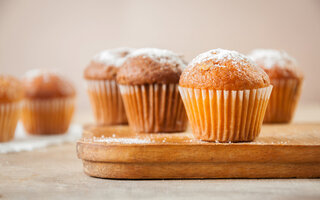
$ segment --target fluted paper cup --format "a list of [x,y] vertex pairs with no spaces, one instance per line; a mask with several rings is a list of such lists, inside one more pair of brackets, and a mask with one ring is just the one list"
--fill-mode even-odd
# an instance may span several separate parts
[[28,99],[24,100],[23,104],[22,115],[22,120],[24,127],[28,133],[36,135],[42,135],[61,134],[65,133],[68,129],[74,112],[75,106],[75,98],[54,98],[56,99],[44,100],[34,100]]
[[218,90],[198,89],[179,87],[180,93],[185,106],[186,110],[195,138],[206,141],[225,142],[253,141],[257,137],[260,132],[265,112],[272,89],[272,85],[268,87],[258,89],[234,91],[222,90]]
[[87,83],[87,88],[90,99],[91,104],[93,111],[97,124],[102,125],[108,125],[125,124],[127,123],[127,119],[120,92],[116,82],[115,81],[101,80],[88,80]]
[[6,142],[12,140],[14,137],[14,135],[18,120],[20,116],[21,107],[21,103],[19,102],[15,102],[13,103],[8,103],[0,104],[0,142]]
[[273,89],[266,112],[264,120],[264,123],[287,123],[291,121],[294,115],[295,110],[300,97],[302,85],[302,80],[292,79],[286,80],[272,80],[271,83],[273,85]]
[[132,129],[137,132],[155,133],[162,132],[180,132],[186,130],[187,124],[187,118],[183,104],[176,84],[151,84],[149,85],[137,85],[133,86],[125,85],[120,85],[120,90],[123,100],[128,118],[129,124]]

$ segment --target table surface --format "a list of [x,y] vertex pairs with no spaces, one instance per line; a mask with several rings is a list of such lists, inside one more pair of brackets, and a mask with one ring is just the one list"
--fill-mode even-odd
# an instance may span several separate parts
[[[100,199],[104,198],[131,199],[205,199],[213,197],[217,199],[256,199],[260,198],[265,199],[320,199],[320,179],[216,179],[194,180],[114,180],[93,178],[88,176],[83,173],[81,160],[77,158],[75,150],[75,143],[59,145],[28,152],[12,153],[0,155],[0,199],[57,199],[61,198],[76,199]],[[320,105],[315,105],[311,106],[300,106],[295,117],[294,123],[301,123],[305,122],[320,123]],[[75,120],[82,123],[88,121],[88,114],[81,114]]]

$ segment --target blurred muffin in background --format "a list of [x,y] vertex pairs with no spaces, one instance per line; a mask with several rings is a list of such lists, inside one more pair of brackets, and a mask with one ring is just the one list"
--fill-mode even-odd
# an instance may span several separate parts
[[120,86],[120,90],[124,103],[130,127],[137,132],[155,133],[162,132],[177,132],[184,131],[187,126],[187,118],[178,89],[178,84],[180,76],[185,65],[185,63],[180,56],[168,50],[152,48],[143,48],[135,51],[129,56],[117,74],[117,81]]
[[252,52],[249,56],[261,67],[262,67],[269,76],[273,89],[267,109],[266,114],[264,119],[264,123],[289,123],[293,119],[294,113],[300,97],[303,79],[303,74],[298,68],[296,60],[283,51],[274,50],[270,49],[257,49]]
[[21,106],[21,101],[23,97],[23,90],[22,83],[17,79],[13,77],[0,75],[0,142],[5,142],[9,141],[13,139],[18,120],[20,116]]
[[221,142],[229,142],[252,141],[259,135],[272,87],[267,74],[261,68],[256,66],[249,58],[235,51],[220,49],[214,49],[199,55],[194,59],[183,72],[180,78],[180,91],[192,128],[194,136],[198,139],[206,141]]
[[133,50],[132,48],[117,48],[103,51],[95,56],[91,62],[87,67],[84,72],[84,77],[87,81],[87,90],[90,100],[93,111],[97,124],[102,125],[110,125],[125,124],[127,123],[127,119],[123,104],[117,83],[116,82],[116,75],[120,66],[121,66],[127,57]]
[[40,135],[63,134],[68,130],[75,108],[75,98],[76,92],[74,86],[65,78],[57,73],[43,70],[35,69],[27,72],[23,79],[23,84],[25,92],[25,97],[22,112],[22,121],[26,131],[31,134]]

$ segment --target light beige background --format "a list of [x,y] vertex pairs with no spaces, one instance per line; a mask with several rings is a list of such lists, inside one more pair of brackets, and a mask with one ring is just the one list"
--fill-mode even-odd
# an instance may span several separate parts
[[79,108],[84,111],[89,109],[89,102],[85,92],[85,84],[82,77],[83,70],[93,55],[103,49],[123,46],[138,47],[153,47],[166,48],[184,54],[186,59],[190,60],[198,54],[213,48],[221,48],[237,50],[245,54],[256,48],[270,48],[283,49],[296,58],[305,72],[305,81],[302,99],[301,103],[308,104],[320,103],[320,1],[307,0],[282,1],[278,0],[254,1],[247,0],[235,1],[213,1],[199,0],[190,1],[166,0],[158,1],[144,0],[132,1],[128,0],[110,1],[32,0],[0,0],[0,73],[11,74],[20,77],[28,70],[34,68],[54,68],[68,76],[75,84],[78,90]]

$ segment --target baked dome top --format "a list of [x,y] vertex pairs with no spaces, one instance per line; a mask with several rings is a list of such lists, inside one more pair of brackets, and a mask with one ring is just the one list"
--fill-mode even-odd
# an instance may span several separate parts
[[182,72],[183,68],[185,68],[185,63],[181,57],[177,54],[171,51],[163,49],[151,48],[143,48],[133,51],[128,57],[123,65],[119,70],[117,77],[117,82],[120,84],[131,85],[152,84],[156,83],[161,84],[179,83],[179,78]]
[[264,49],[256,49],[249,54],[249,57],[259,66],[265,70],[265,72],[269,75],[270,79],[278,79],[282,78],[286,79],[295,78],[299,78],[297,79],[303,78],[303,73],[299,70],[297,62],[295,59],[282,50]]
[[126,59],[126,57],[135,49],[126,47],[121,47],[123,48],[118,48],[105,50],[94,56],[91,62],[86,68],[84,72],[84,77],[89,80],[91,79],[94,80],[113,80],[117,77],[116,76],[119,66],[120,68]]
[[266,87],[270,85],[270,81],[268,75],[261,68],[256,66],[248,57],[235,51],[226,50],[222,49],[214,49],[203,53],[194,58],[188,66],[183,72],[180,79],[180,86],[193,88],[204,89],[227,90],[237,90],[254,89]]
[[37,69],[33,69],[35,70],[28,71],[25,75],[23,79],[23,84],[25,91],[25,96],[26,98],[37,99],[58,98],[67,97],[71,97],[75,96],[76,92],[74,86],[65,78],[59,74],[54,72],[43,70]]
[[23,97],[23,87],[21,81],[11,76],[8,76],[0,75],[0,103],[8,103],[18,101],[22,99]]

